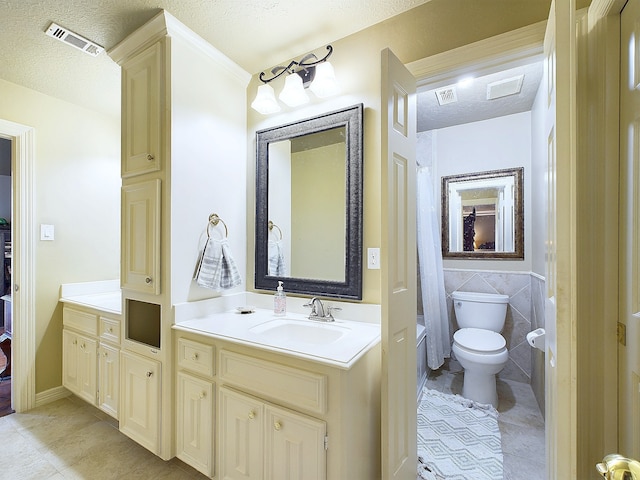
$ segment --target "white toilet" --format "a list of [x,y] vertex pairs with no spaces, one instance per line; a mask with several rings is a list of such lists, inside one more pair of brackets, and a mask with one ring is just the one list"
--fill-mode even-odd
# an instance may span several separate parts
[[508,295],[453,291],[452,295],[456,317],[459,328],[454,334],[454,340],[452,350],[464,370],[463,396],[480,403],[491,404],[497,408],[498,402],[495,375],[504,368],[508,360],[508,352],[505,339],[500,334],[505,324],[507,307],[509,300]]

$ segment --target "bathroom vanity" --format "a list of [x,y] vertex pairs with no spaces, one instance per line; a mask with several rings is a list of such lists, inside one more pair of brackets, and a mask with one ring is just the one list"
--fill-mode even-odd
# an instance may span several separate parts
[[380,477],[380,330],[377,324],[338,320],[328,323],[310,321],[302,314],[288,314],[284,317],[275,317],[271,311],[262,308],[245,315],[233,309],[180,322],[173,326],[176,357],[176,456],[208,476],[229,479],[302,478],[310,480],[332,478],[367,479]]
[[76,395],[115,418],[119,419],[119,391],[120,377],[119,364],[121,341],[121,296],[118,280],[110,281],[69,284],[62,285],[60,299],[63,304],[63,386]]

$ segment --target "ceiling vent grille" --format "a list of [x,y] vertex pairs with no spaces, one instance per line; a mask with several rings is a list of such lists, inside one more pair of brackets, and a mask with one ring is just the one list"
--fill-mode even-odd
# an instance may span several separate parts
[[85,38],[69,30],[52,22],[46,31],[47,35],[82,51],[94,57],[100,54],[104,49],[104,48]]
[[521,93],[524,74],[514,77],[490,83],[487,86],[487,100],[491,100]]
[[440,106],[457,102],[458,101],[457,96],[456,90],[454,86],[447,86],[449,87],[444,87],[440,89],[435,90],[435,94],[437,98],[438,102]]

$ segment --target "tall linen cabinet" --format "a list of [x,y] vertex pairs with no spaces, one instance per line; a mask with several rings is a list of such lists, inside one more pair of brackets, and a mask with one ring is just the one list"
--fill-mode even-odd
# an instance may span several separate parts
[[216,292],[197,286],[192,279],[199,252],[202,247],[210,213],[217,213],[227,225],[229,243],[240,272],[246,272],[246,88],[251,76],[164,10],[108,52],[122,68],[122,115],[121,278],[123,304],[122,343],[120,358],[120,430],[165,460],[175,456],[175,386],[171,331],[174,304],[217,296]]

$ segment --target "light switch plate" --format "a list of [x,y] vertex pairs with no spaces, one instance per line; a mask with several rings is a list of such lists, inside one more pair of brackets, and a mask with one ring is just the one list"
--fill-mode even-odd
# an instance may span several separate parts
[[380,248],[367,248],[368,263],[368,269],[380,269]]
[[51,225],[41,224],[41,235],[40,239],[43,241],[53,241],[54,239],[54,225]]

